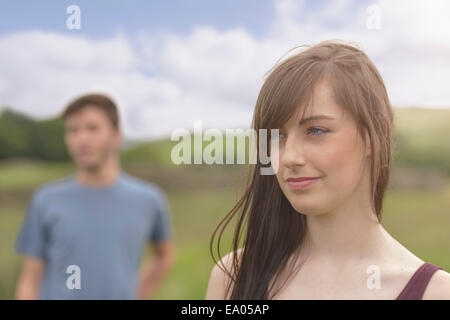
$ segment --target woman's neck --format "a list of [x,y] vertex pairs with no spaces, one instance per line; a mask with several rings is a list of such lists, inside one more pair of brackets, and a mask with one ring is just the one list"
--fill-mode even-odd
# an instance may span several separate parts
[[342,266],[375,257],[380,250],[383,240],[387,238],[387,233],[379,222],[377,216],[370,206],[353,205],[340,208],[330,213],[318,215],[307,215],[307,230],[305,240],[305,245],[311,257],[325,261],[337,266]]

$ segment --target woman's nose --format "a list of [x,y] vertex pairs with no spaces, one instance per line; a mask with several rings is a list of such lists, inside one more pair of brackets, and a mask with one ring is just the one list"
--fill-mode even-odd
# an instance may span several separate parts
[[284,146],[280,150],[280,161],[283,166],[288,167],[292,167],[304,165],[305,162],[304,157],[304,149],[301,140],[291,136],[286,139]]

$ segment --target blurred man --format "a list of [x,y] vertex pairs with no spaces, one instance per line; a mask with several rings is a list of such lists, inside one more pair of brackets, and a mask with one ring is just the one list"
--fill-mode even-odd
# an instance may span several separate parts
[[[144,299],[151,295],[174,262],[175,252],[172,235],[170,210],[164,193],[154,184],[140,180],[125,173],[120,167],[119,153],[122,137],[120,132],[118,111],[113,101],[104,95],[92,94],[81,97],[70,103],[63,114],[65,129],[65,142],[76,168],[75,174],[59,181],[44,184],[34,192],[15,246],[16,250],[25,256],[23,270],[18,281],[16,292],[16,299]],[[139,267],[143,250],[149,242],[153,250],[150,262],[139,275]]]

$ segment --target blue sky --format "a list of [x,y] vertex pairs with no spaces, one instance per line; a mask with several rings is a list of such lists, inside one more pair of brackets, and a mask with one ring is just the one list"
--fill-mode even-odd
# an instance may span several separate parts
[[[331,1],[295,0],[268,0],[218,1],[196,0],[148,1],[140,0],[128,1],[60,0],[48,1],[0,0],[0,109],[8,106],[38,118],[46,118],[56,116],[68,101],[81,94],[94,91],[106,93],[118,102],[123,120],[125,135],[132,138],[144,138],[168,135],[176,128],[192,128],[193,121],[203,121],[204,127],[224,129],[249,126],[255,102],[266,73],[290,48],[306,44],[315,44],[326,39],[338,39],[355,43],[365,51],[378,68],[385,82],[393,106],[450,107],[450,18],[450,0],[425,1],[419,0],[335,0]],[[67,7],[75,3],[81,8],[81,30],[66,29]],[[374,16],[379,27],[373,29]]]
[[122,1],[118,0],[87,0],[29,1],[21,0],[9,1],[3,0],[1,4],[0,21],[0,34],[16,31],[35,29],[67,33],[73,32],[65,28],[66,8],[73,3],[81,7],[82,17],[82,30],[76,31],[90,37],[104,37],[113,35],[117,30],[127,33],[134,33],[138,31],[151,29],[168,30],[180,34],[187,33],[197,25],[213,25],[219,30],[224,30],[237,26],[244,27],[256,36],[260,36],[267,32],[268,22],[274,19],[274,3],[269,0],[232,0],[228,1],[188,0],[153,1],[143,0]]
[[[2,0],[0,15],[0,35],[11,32],[34,29],[64,33],[74,33],[65,27],[65,21],[67,17],[66,8],[72,4],[78,5],[82,11],[82,29],[77,32],[89,37],[98,38],[110,36],[119,31],[131,34],[144,30],[163,30],[170,31],[180,34],[186,34],[198,25],[210,25],[222,31],[235,27],[243,27],[256,37],[266,34],[271,23],[275,18],[275,6],[273,0],[230,0],[226,1],[212,0],[172,0],[168,1],[144,0],[132,0],[128,1],[120,0],[42,0],[38,1],[18,0],[12,1]],[[305,3],[304,11],[319,12],[328,6],[333,1],[325,0],[310,0]],[[371,0],[360,0],[354,7],[371,4]],[[334,26],[332,21],[327,21],[330,27]]]

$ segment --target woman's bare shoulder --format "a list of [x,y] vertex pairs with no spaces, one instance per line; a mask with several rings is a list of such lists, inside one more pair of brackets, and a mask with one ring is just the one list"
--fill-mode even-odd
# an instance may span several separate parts
[[450,300],[450,273],[443,270],[437,270],[432,276],[423,295],[422,300]]
[[[210,300],[222,300],[226,299],[225,294],[226,289],[229,284],[230,278],[227,272],[223,271],[224,267],[228,272],[232,272],[233,262],[233,257],[236,252],[238,261],[242,253],[243,247],[233,252],[231,252],[225,255],[213,268],[210,275],[208,286],[205,299]],[[231,293],[232,286],[230,290]]]
[[[403,288],[418,269],[422,266],[425,261],[416,256],[402,245],[395,246],[395,253],[392,257],[389,264],[392,268],[394,277],[392,278],[400,279]],[[450,274],[443,270],[438,270],[432,275],[423,295],[423,299],[450,299]]]

